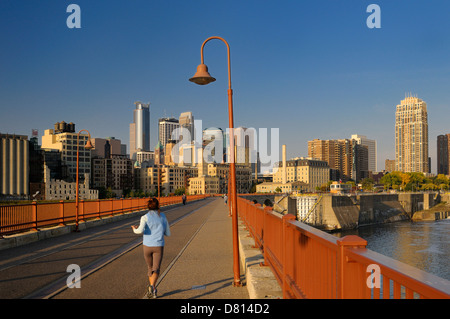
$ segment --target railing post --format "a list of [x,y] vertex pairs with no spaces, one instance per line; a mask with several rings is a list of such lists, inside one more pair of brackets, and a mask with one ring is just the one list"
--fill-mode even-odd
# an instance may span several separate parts
[[124,208],[123,204],[124,198],[123,197],[120,199],[121,203],[121,211],[122,215],[124,213],[124,209],[123,206]]
[[349,248],[366,248],[367,244],[367,241],[355,235],[349,235],[344,237],[337,240],[338,249],[337,254],[337,299],[353,298],[357,298],[356,293],[349,284],[350,282],[346,275],[350,273],[349,268],[349,261],[346,255],[346,250]]
[[263,220],[262,239],[263,254],[264,260],[264,266],[267,266],[268,264],[267,252],[266,245],[266,241],[267,233],[266,235],[267,229],[267,219],[268,211],[267,213],[265,209],[263,211]]
[[79,220],[80,222],[84,222],[84,199],[81,199],[79,203],[80,207],[80,220]]
[[288,226],[289,221],[294,220],[295,220],[295,216],[291,214],[287,214],[282,217],[282,246],[281,244],[282,250],[282,287],[283,299],[285,299],[289,298],[288,291],[288,286],[286,278],[287,278],[287,267],[288,269],[287,260],[287,250],[291,247],[292,243],[288,242],[287,238]]
[[114,214],[114,205],[112,197],[110,200],[111,205],[111,209],[110,216],[112,217]]
[[59,226],[63,226],[65,225],[64,222],[64,202],[65,201],[61,200],[59,202],[59,209],[60,221]]
[[38,231],[37,226],[38,219],[37,214],[37,203],[38,202],[34,201],[32,203],[32,210],[33,222],[33,226],[32,230],[34,231]]
[[101,219],[100,215],[101,217],[100,210],[100,199],[97,199],[97,212],[98,214],[97,219]]

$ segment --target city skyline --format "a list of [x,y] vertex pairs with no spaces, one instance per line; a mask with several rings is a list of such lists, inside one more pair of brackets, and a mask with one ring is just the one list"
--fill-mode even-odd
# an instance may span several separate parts
[[[307,155],[307,141],[315,139],[345,139],[357,133],[377,141],[377,170],[383,170],[385,159],[395,159],[395,107],[409,91],[428,103],[429,149],[432,174],[437,170],[436,136],[448,133],[450,98],[447,94],[450,46],[445,31],[450,25],[445,15],[450,5],[444,1],[433,1],[433,7],[424,1],[363,1],[357,4],[340,4],[330,1],[307,3],[270,2],[263,4],[255,1],[218,3],[170,1],[166,3],[113,1],[107,5],[85,1],[75,1],[81,7],[81,29],[69,29],[66,25],[68,3],[39,4],[22,1],[3,1],[0,5],[0,38],[5,49],[0,52],[0,133],[31,136],[32,129],[38,129],[40,141],[46,129],[61,121],[77,123],[77,130],[88,129],[94,137],[104,138],[112,136],[126,143],[130,153],[129,130],[135,100],[150,102],[150,149],[157,143],[159,117],[176,117],[189,111],[207,127],[227,127],[226,90],[226,50],[222,43],[211,43],[205,50],[205,63],[217,81],[207,87],[198,87],[188,82],[198,64],[201,43],[212,34],[222,36],[230,43],[236,127],[280,128],[280,145],[288,145],[288,158]],[[381,29],[368,29],[366,6],[376,2],[381,8]]]

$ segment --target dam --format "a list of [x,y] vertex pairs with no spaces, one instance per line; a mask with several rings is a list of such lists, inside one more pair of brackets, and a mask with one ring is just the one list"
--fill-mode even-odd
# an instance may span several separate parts
[[[249,200],[255,200],[262,205],[271,201],[275,212],[295,215],[298,220],[325,231],[337,231],[355,229],[362,226],[386,223],[407,220],[425,220],[423,212],[441,203],[441,195],[437,192],[418,192],[416,193],[371,193],[345,194],[339,195],[326,193],[290,195],[286,194],[275,195],[269,194],[252,194],[244,197]],[[448,212],[433,213],[429,220],[445,218],[449,216]]]

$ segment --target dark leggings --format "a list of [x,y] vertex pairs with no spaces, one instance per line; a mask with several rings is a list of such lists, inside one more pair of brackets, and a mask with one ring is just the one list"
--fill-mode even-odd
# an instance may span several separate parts
[[160,272],[160,267],[163,255],[163,248],[165,247],[150,247],[143,245],[144,253],[144,257],[148,267],[148,274],[149,278],[155,271],[158,275]]

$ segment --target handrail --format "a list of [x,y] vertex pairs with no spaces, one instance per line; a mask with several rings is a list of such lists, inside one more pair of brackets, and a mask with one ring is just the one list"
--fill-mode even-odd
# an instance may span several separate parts
[[[61,201],[49,203],[38,203],[34,202],[29,204],[9,205],[0,206],[0,238],[4,235],[33,230],[37,231],[39,228],[60,225],[75,221],[75,207],[76,203],[73,201]],[[147,207],[148,198],[122,198],[122,199],[82,200],[79,203],[79,210],[80,220],[89,219],[98,219],[105,216],[111,216],[144,209]],[[182,202],[182,196],[160,197],[160,206],[165,206],[180,203]],[[187,202],[209,197],[209,195],[187,195]]]
[[270,207],[264,207],[242,198],[238,198],[238,211],[242,220],[255,240],[255,245],[262,250],[264,257],[264,265],[270,266],[282,289],[284,298],[350,299],[397,299],[401,298],[410,299],[417,298],[450,299],[450,281],[443,279],[370,250],[366,248],[367,242],[362,238],[352,235],[339,238],[310,226],[295,220],[295,216],[289,214],[283,215],[273,212]]

